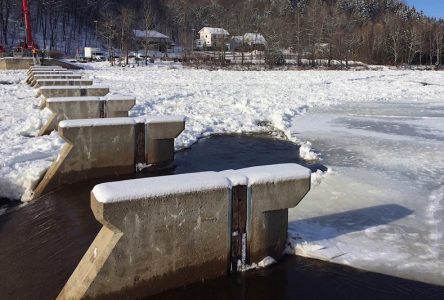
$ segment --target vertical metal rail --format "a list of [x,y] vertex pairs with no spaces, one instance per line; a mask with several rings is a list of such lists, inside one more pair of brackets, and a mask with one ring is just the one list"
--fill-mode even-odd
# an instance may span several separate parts
[[247,186],[236,186],[232,188],[232,212],[231,249],[230,268],[230,272],[234,273],[238,271],[238,265],[244,266],[249,263],[249,258],[247,246],[247,234],[246,230],[247,216]]
[[135,163],[134,161],[136,172],[140,172],[142,168],[138,167],[141,165],[146,165],[147,162],[145,154],[145,127],[146,129],[145,123],[136,123],[134,129],[135,127]]
[[106,118],[107,116],[107,101],[105,100],[100,100],[99,103],[99,117],[102,118]]

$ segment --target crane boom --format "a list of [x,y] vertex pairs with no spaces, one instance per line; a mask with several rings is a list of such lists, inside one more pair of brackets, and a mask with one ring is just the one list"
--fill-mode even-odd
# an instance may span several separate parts
[[24,46],[29,49],[33,48],[37,48],[37,46],[34,42],[33,40],[31,22],[30,11],[29,7],[28,0],[22,0],[22,8],[26,33],[25,42]]

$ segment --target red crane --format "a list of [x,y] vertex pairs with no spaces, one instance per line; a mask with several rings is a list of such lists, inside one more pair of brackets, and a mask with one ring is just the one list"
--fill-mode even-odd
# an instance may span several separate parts
[[22,0],[22,9],[23,15],[26,34],[25,36],[25,40],[22,46],[25,49],[34,49],[38,48],[37,44],[35,43],[33,39],[32,32],[31,20],[30,11],[29,7],[28,0]]
[[[25,28],[26,34],[23,42],[21,42],[18,48],[20,51],[27,50],[37,49],[38,45],[34,42],[32,34],[31,18],[28,0],[22,0],[22,10]],[[5,48],[1,44],[0,46],[0,53],[4,53],[5,52]]]

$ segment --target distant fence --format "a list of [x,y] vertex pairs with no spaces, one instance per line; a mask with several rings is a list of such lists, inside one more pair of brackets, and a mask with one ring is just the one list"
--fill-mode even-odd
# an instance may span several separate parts
[[311,66],[330,66],[335,67],[356,66],[365,66],[364,63],[349,60],[347,63],[345,60],[328,59],[324,58],[312,59],[296,54],[292,54],[277,52],[266,52],[262,51],[246,52],[229,52],[207,51],[196,51],[192,53],[188,53],[190,59],[196,61],[210,63],[236,64],[255,65],[288,65]]

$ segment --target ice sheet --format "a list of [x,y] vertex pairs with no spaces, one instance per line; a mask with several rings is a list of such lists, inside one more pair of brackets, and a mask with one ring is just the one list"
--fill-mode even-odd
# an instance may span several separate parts
[[444,102],[425,102],[409,102],[394,104],[356,103],[352,105],[344,104],[329,108],[315,109],[303,116],[299,116],[294,119],[293,131],[301,138],[310,140],[327,166],[334,171],[328,174],[312,177],[317,183],[297,208],[290,210],[289,226],[290,252],[309,257],[313,257],[406,278],[444,285],[444,189],[444,140],[442,135],[444,127]]

